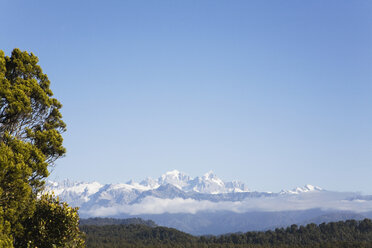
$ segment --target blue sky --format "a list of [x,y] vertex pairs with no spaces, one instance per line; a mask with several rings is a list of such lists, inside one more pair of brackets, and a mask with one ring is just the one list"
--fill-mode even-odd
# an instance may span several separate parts
[[0,49],[9,54],[14,47],[32,52],[40,58],[40,64],[51,80],[54,93],[64,106],[62,112],[69,129],[64,135],[68,155],[58,161],[50,178],[107,182],[124,182],[130,179],[140,180],[146,176],[157,177],[166,171],[176,169],[195,177],[211,170],[224,180],[240,179],[252,189],[276,191],[309,183],[333,190],[346,190],[372,193],[372,1],[293,1],[211,1],[69,1],[26,1],[0,0],[2,30],[0,36]]

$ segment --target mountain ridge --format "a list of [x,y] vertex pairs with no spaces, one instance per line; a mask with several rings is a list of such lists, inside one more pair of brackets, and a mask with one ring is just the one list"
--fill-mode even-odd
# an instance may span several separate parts
[[[176,187],[185,192],[193,192],[205,194],[218,194],[231,193],[254,192],[249,190],[245,183],[238,180],[236,180],[225,182],[219,178],[211,170],[202,176],[198,176],[193,178],[184,173],[177,170],[172,171],[169,171],[162,175],[157,179],[155,179],[148,177],[138,183],[133,180],[130,180],[125,183],[120,183],[102,184],[96,181],[91,182],[77,181],[72,181],[68,179],[61,181],[47,181],[47,189],[52,190],[58,195],[62,193],[62,191],[66,190],[78,193],[82,193],[84,192],[93,194],[99,191],[99,189],[105,186],[108,187],[113,187],[125,189],[134,189],[140,191],[144,191],[153,190],[163,185],[169,184]],[[278,194],[285,194],[289,193],[295,194],[317,190],[323,190],[322,188],[308,184],[302,187],[297,187],[291,190],[281,190]],[[273,192],[262,192],[265,193],[270,194]]]
[[225,182],[219,178],[212,172],[193,178],[184,173],[174,170],[164,174],[157,179],[147,178],[139,182],[131,180],[126,183],[107,184],[79,182],[75,182],[68,180],[61,182],[47,182],[46,191],[52,191],[63,200],[68,202],[71,206],[78,207],[81,218],[102,217],[129,218],[134,217],[150,219],[162,225],[175,228],[195,234],[219,233],[240,231],[269,229],[275,227],[285,226],[292,223],[305,223],[310,219],[319,221],[324,220],[342,220],[346,217],[354,216],[356,218],[372,215],[372,196],[349,192],[338,192],[325,190],[317,186],[307,185],[289,190],[282,190],[278,192],[262,192],[249,190],[243,182],[237,181]]
[[239,201],[247,197],[274,196],[281,194],[298,194],[306,192],[317,191],[323,190],[320,187],[309,185],[302,187],[298,187],[292,190],[283,190],[277,193],[250,191],[245,183],[237,180],[226,182],[217,177],[212,171],[206,172],[203,176],[191,177],[184,173],[177,170],[173,170],[165,173],[157,179],[149,177],[139,182],[131,180],[125,183],[102,184],[95,181],[89,183],[85,182],[75,182],[67,179],[61,182],[49,181],[46,184],[46,190],[52,192],[72,205],[84,208],[95,205],[112,206],[113,201],[117,204],[133,204],[141,202],[145,197],[154,197],[164,199],[172,199],[176,198],[202,200],[209,200],[214,202],[223,201]]

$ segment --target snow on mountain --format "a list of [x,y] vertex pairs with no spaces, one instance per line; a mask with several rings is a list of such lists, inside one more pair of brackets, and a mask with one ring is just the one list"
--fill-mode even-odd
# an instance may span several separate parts
[[189,182],[188,187],[184,189],[187,191],[194,191],[199,193],[212,194],[216,194],[227,193],[231,191],[231,188],[227,187],[226,186],[224,182],[220,179],[211,171],[201,176],[203,177],[197,177]]
[[239,181],[233,180],[235,181],[228,182],[226,183],[226,187],[232,190],[229,191],[231,192],[249,192],[249,190],[247,186],[243,183]]
[[182,189],[187,186],[190,180],[190,177],[187,175],[176,170],[172,170],[174,171],[167,172],[161,176],[158,180],[158,184],[161,185],[170,184],[180,189]]
[[97,182],[85,183],[87,182],[73,182],[69,180],[65,180],[61,182],[48,181],[46,185],[48,191],[53,192],[57,196],[68,202],[74,206],[79,206],[86,202],[90,201],[90,196],[98,192],[103,186],[103,185]]
[[144,186],[136,184],[132,185],[133,184],[126,184],[121,183],[117,184],[107,184],[102,187],[99,191],[94,194],[90,195],[90,200],[82,205],[82,207],[103,206],[107,207],[108,206],[112,206],[118,204],[129,204],[134,200],[143,192],[148,190],[148,188]]
[[[46,189],[53,192],[63,200],[68,202],[72,206],[80,207],[79,213],[82,218],[97,217],[105,217],[126,218],[132,216],[154,219],[158,223],[165,226],[174,227],[182,230],[195,232],[199,229],[204,234],[215,232],[214,226],[223,226],[231,221],[230,228],[223,232],[243,231],[240,228],[248,223],[267,223],[263,228],[267,229],[277,225],[278,221],[288,220],[292,223],[302,223],[309,216],[313,218],[318,217],[317,213],[339,213],[340,211],[349,213],[368,214],[372,213],[372,195],[363,195],[351,192],[337,192],[324,190],[317,186],[307,185],[289,190],[283,190],[278,193],[250,191],[245,184],[239,181],[224,182],[212,172],[193,178],[177,170],[173,170],[162,175],[157,179],[147,178],[139,183],[132,180],[125,183],[108,184],[77,182],[66,180],[62,182],[47,182]],[[209,229],[205,226],[209,224]]]
[[157,180],[153,179],[149,177],[147,177],[147,178],[140,182],[140,186],[141,185],[148,187],[152,189],[154,189],[160,186]]
[[207,173],[200,177],[193,178],[183,173],[176,170],[164,173],[157,181],[152,181],[148,178],[146,182],[141,182],[141,184],[146,185],[152,185],[154,189],[162,185],[170,184],[185,192],[194,192],[206,194],[220,194],[234,192],[249,192],[248,188],[241,182],[236,181],[230,182],[224,182],[219,178],[211,171]]
[[54,192],[54,194],[71,203],[71,205],[78,206],[89,201],[93,200],[94,202],[111,201],[115,198],[117,203],[123,202],[127,203],[140,196],[141,193],[147,191],[155,190],[162,186],[171,185],[184,192],[193,192],[203,194],[219,194],[239,192],[249,192],[248,188],[240,181],[224,182],[211,171],[200,177],[192,178],[184,173],[174,170],[165,173],[156,180],[148,177],[139,183],[131,180],[126,183],[112,184],[103,185],[97,182],[88,183],[82,182],[74,182],[67,180],[60,182],[47,181],[47,189]]
[[[139,183],[132,180],[125,183],[107,184],[103,185],[97,182],[88,183],[82,182],[72,182],[68,180],[61,182],[47,182],[46,187],[47,191],[53,191],[55,195],[66,201],[72,206],[79,206],[82,213],[87,213],[88,216],[94,212],[95,214],[110,211],[110,213],[117,212],[130,212],[147,211],[151,212],[153,208],[160,207],[165,211],[172,206],[177,205],[172,211],[187,210],[186,204],[203,204],[195,208],[190,207],[189,209],[207,209],[211,206],[224,209],[247,209],[254,209],[254,205],[261,201],[260,199],[265,199],[269,202],[277,196],[290,196],[303,195],[309,192],[322,192],[321,188],[311,185],[307,185],[290,190],[282,191],[278,193],[262,192],[251,192],[244,183],[237,181],[225,182],[219,178],[211,171],[201,176],[193,178],[177,170],[173,170],[165,173],[157,179],[147,178]],[[142,207],[146,206],[145,210],[140,210]]]
[[313,186],[313,185],[308,184],[302,187],[297,187],[291,190],[283,190],[279,193],[282,194],[299,194],[309,192],[320,191],[324,190],[323,189],[317,186]]

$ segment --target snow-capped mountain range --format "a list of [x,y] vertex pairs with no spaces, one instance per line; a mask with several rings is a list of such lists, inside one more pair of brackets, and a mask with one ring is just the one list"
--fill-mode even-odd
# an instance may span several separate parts
[[[98,209],[109,208],[111,209],[116,207],[122,210],[124,206],[139,204],[150,200],[165,199],[169,200],[176,199],[210,202],[240,202],[247,198],[271,197],[283,195],[295,195],[307,192],[322,191],[320,187],[309,185],[291,190],[283,190],[279,193],[263,192],[251,192],[246,185],[239,181],[224,182],[212,172],[209,172],[200,177],[193,178],[177,170],[173,170],[165,173],[157,179],[148,178],[138,183],[131,180],[127,183],[109,184],[104,185],[97,182],[85,183],[87,182],[74,182],[67,180],[60,182],[55,182],[51,181],[47,182],[47,191],[51,191],[57,196],[66,201],[71,205],[80,207],[82,213],[89,215],[95,215],[94,211]],[[150,208],[148,212],[152,211]]]
[[[194,193],[218,195],[219,194],[234,193],[251,192],[243,182],[235,180],[228,182],[224,182],[211,171],[200,177],[193,178],[184,173],[174,170],[165,173],[156,180],[149,177],[138,183],[132,180],[128,181],[127,183],[109,184],[104,185],[98,182],[92,182],[88,183],[84,182],[74,182],[67,179],[61,182],[51,181],[46,182],[48,191],[53,191],[56,196],[59,196],[64,198],[72,195],[80,197],[82,202],[89,201],[90,197],[100,191],[119,190],[119,191],[128,192],[132,191],[141,192],[155,190],[162,186],[164,187],[168,185],[172,186],[185,193],[193,192]],[[303,187],[298,187],[292,190],[283,190],[278,193],[280,194],[297,194],[312,191],[320,191],[322,188],[308,184]],[[266,194],[273,194],[270,192],[262,192]]]
[[262,229],[289,225],[295,223],[305,223],[310,220],[329,220],[331,215],[334,221],[344,218],[361,218],[365,216],[372,216],[372,196],[351,192],[340,192],[328,191],[316,186],[308,185],[290,190],[283,190],[277,193],[252,191],[243,183],[239,181],[225,182],[211,172],[199,177],[192,178],[184,173],[174,170],[164,174],[157,179],[147,178],[140,182],[130,181],[126,183],[108,184],[101,184],[97,182],[74,182],[67,180],[60,182],[47,182],[46,189],[67,202],[72,206],[79,207],[80,216],[84,218],[91,217],[110,217],[123,218],[134,216],[152,220],[161,225],[172,227],[195,234],[219,233]]
[[219,194],[241,192],[249,192],[249,191],[245,184],[238,181],[224,182],[216,176],[213,172],[209,172],[200,177],[192,178],[184,173],[174,170],[165,173],[156,180],[149,177],[138,183],[131,180],[126,183],[110,184],[103,185],[97,182],[85,183],[87,182],[74,182],[67,180],[60,182],[47,181],[47,191],[53,191],[55,195],[67,201],[74,206],[80,206],[85,203],[94,200],[114,200],[120,198],[120,202],[127,204],[132,203],[142,194],[148,195],[155,192],[159,192],[166,189],[170,190],[172,188],[182,194],[198,193],[203,194]]

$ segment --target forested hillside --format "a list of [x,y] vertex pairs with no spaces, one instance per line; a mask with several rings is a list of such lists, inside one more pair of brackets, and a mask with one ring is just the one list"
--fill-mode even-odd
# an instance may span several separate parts
[[134,224],[126,225],[108,225],[104,226],[88,225],[82,225],[80,229],[86,233],[86,243],[88,248],[107,248],[142,247],[258,247],[346,247],[372,247],[372,222],[369,218],[362,221],[349,220],[344,222],[338,222],[324,223],[319,225],[311,224],[304,226],[293,225],[287,228],[282,228],[264,232],[250,232],[238,234],[231,234],[216,236],[202,236],[198,237],[187,234],[174,229],[163,227],[152,227],[145,225],[138,225]]
[[155,222],[151,220],[146,220],[139,218],[115,219],[117,218],[104,218],[94,217],[96,218],[81,219],[80,221],[80,225],[93,225],[97,226],[112,225],[128,225],[132,224],[139,225],[143,225],[151,227],[155,227],[157,226]]

